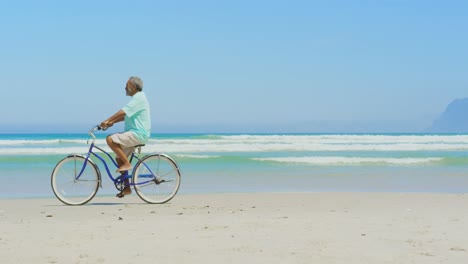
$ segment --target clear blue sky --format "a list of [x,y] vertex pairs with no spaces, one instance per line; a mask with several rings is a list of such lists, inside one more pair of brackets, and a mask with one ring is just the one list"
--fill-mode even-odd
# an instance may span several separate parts
[[0,132],[84,132],[121,108],[130,98],[125,96],[124,85],[129,76],[139,75],[145,83],[144,89],[152,106],[153,132],[417,132],[429,126],[453,99],[468,97],[468,1],[409,1],[403,0],[331,1],[202,1],[19,1],[0,2],[0,73],[2,77],[0,104],[1,113]]

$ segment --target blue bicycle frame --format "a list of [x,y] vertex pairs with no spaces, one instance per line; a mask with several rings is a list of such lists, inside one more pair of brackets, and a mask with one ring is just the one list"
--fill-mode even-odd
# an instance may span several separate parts
[[[92,150],[95,148],[107,155],[117,169],[118,165],[115,159],[107,152],[101,148],[95,145],[95,140],[96,138],[92,132],[95,130],[91,130],[89,134],[93,137],[93,141],[92,141],[85,159],[83,166],[80,171],[76,177],[76,181],[80,178],[86,167],[89,160],[92,165],[95,163],[90,160],[91,155],[99,159],[104,165],[109,178],[115,183],[113,184],[120,183],[126,179],[129,179],[133,176],[126,171],[120,176],[116,178],[113,177],[108,165],[104,158],[99,155]],[[139,184],[129,183],[125,183],[125,185],[140,185],[148,183],[155,180],[156,176],[148,166],[144,162],[143,164],[150,173],[151,174],[139,175],[142,178],[151,178],[147,181],[137,183]],[[140,163],[142,159],[140,159],[133,151],[130,158],[130,164],[135,157]],[[100,171],[98,167],[96,166],[98,177],[100,183],[100,187],[102,187],[102,180]],[[134,147],[140,147],[144,145],[139,145]]]

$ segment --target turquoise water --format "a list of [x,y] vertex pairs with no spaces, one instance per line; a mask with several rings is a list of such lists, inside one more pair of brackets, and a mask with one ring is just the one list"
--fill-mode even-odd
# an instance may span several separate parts
[[[169,154],[177,161],[183,172],[180,193],[269,192],[367,191],[380,192],[440,192],[463,193],[468,191],[468,135],[381,134],[285,134],[281,135],[265,134],[164,134],[153,136],[143,149],[143,154],[158,152]],[[53,197],[50,185],[50,174],[56,163],[68,154],[75,153],[85,154],[88,149],[87,142],[88,134],[32,134],[16,135],[0,134],[0,167],[3,186],[0,198],[35,197]],[[109,179],[104,179],[104,185],[97,195],[113,195],[116,191]],[[96,143],[107,150],[104,139],[107,133],[100,133]],[[104,175],[103,166],[97,161]]]

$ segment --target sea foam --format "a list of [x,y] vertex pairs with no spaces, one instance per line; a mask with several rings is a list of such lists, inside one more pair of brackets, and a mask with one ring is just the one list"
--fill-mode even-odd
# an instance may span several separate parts
[[[447,136],[428,135],[400,136],[378,135],[262,135],[235,135],[231,136],[222,136],[210,138],[152,138],[143,149],[146,152],[193,153],[249,152],[338,152],[349,151],[353,152],[370,151],[392,152],[403,151],[468,151],[468,136],[462,135]],[[0,155],[25,155],[83,153],[87,151],[86,139],[70,139],[26,140],[21,139],[17,140],[0,140]],[[96,144],[108,150],[104,139],[97,139]]]
[[382,158],[360,157],[352,157],[330,156],[325,157],[321,156],[308,156],[306,157],[285,157],[263,158],[253,158],[253,160],[262,161],[274,162],[289,163],[298,163],[316,165],[350,165],[373,164],[382,164],[405,165],[418,164],[425,163],[429,163],[443,160],[440,158],[435,157],[423,158]]

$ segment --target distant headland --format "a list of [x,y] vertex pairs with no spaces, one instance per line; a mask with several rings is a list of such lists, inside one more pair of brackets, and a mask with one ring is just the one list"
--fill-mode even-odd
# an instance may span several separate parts
[[462,99],[457,99],[453,101],[446,107],[445,111],[441,114],[439,118],[434,121],[432,125],[424,132],[433,133],[468,133],[468,98],[464,98]]

